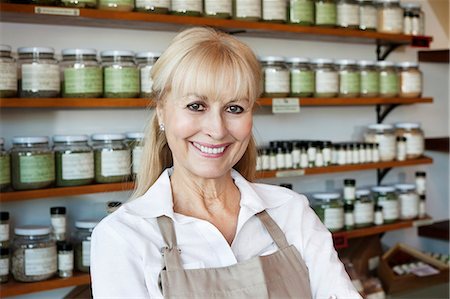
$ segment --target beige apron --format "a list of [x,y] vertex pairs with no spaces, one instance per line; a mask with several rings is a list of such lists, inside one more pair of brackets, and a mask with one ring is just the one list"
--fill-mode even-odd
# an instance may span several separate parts
[[158,224],[167,247],[162,249],[165,267],[160,274],[160,288],[165,298],[256,298],[260,299],[267,298],[295,298],[308,299],[312,297],[310,287],[308,270],[298,251],[293,245],[289,245],[283,232],[265,210],[255,215],[260,219],[278,247],[278,251],[269,255],[256,257],[240,263],[225,267],[217,268],[191,269],[183,269],[181,261],[180,252],[178,248],[172,219],[166,216],[157,217]]

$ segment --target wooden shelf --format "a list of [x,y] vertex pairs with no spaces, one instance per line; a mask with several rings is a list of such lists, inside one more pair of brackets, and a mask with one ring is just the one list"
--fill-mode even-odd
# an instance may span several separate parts
[[419,236],[430,238],[438,239],[448,241],[450,240],[449,231],[449,220],[445,220],[445,221],[436,222],[436,223],[425,226],[419,227],[418,232]]
[[178,31],[183,28],[191,26],[209,26],[221,29],[231,33],[242,35],[277,38],[285,38],[323,41],[378,44],[414,45],[428,46],[432,37],[414,37],[410,35],[378,33],[379,32],[337,28],[327,28],[315,26],[304,26],[263,22],[253,22],[237,20],[157,14],[134,12],[121,12],[93,9],[80,9],[4,3],[0,3],[0,10],[3,22],[15,22],[37,24],[43,24],[80,26],[145,30],[172,31]]
[[90,283],[90,275],[86,273],[76,272],[75,271],[74,276],[67,278],[54,278],[47,280],[39,282],[24,283],[15,281],[11,276],[8,283],[0,285],[0,293],[2,298],[11,296],[15,296],[50,290],[61,288],[74,286],[85,285]]
[[[77,108],[79,109],[88,108],[145,108],[153,106],[151,99],[139,98],[0,98],[0,108]],[[300,98],[300,106],[346,106],[398,104],[433,103],[433,98],[427,97],[422,98]],[[260,98],[257,102],[260,107],[272,107],[272,98]]]

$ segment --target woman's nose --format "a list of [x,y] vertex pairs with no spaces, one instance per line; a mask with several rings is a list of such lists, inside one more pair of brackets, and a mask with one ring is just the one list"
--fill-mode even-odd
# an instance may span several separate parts
[[224,138],[226,136],[227,132],[226,124],[224,120],[222,115],[220,113],[210,112],[209,114],[204,117],[206,118],[204,124],[204,132],[209,136],[215,140],[220,140]]

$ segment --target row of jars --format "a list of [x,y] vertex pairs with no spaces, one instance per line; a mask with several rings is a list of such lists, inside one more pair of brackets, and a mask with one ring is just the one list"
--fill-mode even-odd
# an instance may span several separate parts
[[264,77],[263,84],[264,96],[273,97],[295,96],[300,97],[319,97],[323,98],[334,97],[409,97],[420,97],[422,93],[422,73],[419,69],[418,63],[408,62],[395,63],[390,61],[360,61],[345,59],[341,60],[323,59],[310,59],[296,57],[288,58],[273,56],[260,57]]
[[355,179],[344,179],[344,189],[342,194],[337,192],[329,193],[317,193],[312,195],[314,202],[312,206],[318,216],[327,228],[331,231],[348,230],[375,225],[394,222],[398,220],[407,220],[425,217],[425,172],[416,172],[416,184],[397,184],[393,186],[377,186],[367,189],[355,189]]
[[60,63],[55,57],[55,52],[53,48],[45,47],[24,47],[18,48],[18,62],[11,56],[11,47],[6,45],[0,45],[0,97],[14,97],[18,95],[22,97],[58,97],[93,98],[100,97],[117,98],[150,97],[152,89],[152,81],[150,75],[151,68],[161,54],[154,52],[141,52],[136,54],[131,51],[124,51],[118,50],[104,51],[100,52],[101,64],[97,59],[97,51],[93,49],[68,49],[62,50],[62,59]]
[[229,18],[252,21],[261,21],[309,25],[339,27],[366,30],[374,30],[387,33],[400,33],[420,35],[424,35],[424,15],[420,5],[413,3],[400,4],[400,0],[97,0],[87,0],[83,1],[73,0],[10,0],[14,3],[29,3],[41,5],[58,5],[70,7],[95,8],[120,11],[137,11],[155,13],[170,13],[179,15],[200,16],[220,18]]
[[12,139],[13,146],[9,152],[4,149],[4,139],[0,138],[1,153],[0,158],[0,185],[2,190],[6,190],[10,186],[15,190],[24,190],[45,188],[55,185],[59,187],[87,185],[93,183],[106,183],[123,182],[135,176],[139,168],[139,164],[143,147],[143,133],[137,132],[124,134],[92,134],[92,146],[88,145],[89,138],[85,135],[58,135],[53,137],[54,146],[50,147],[48,137],[16,137]]

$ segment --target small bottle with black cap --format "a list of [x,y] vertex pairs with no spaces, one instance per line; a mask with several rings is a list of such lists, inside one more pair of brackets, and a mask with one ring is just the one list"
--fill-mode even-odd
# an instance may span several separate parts
[[10,217],[9,212],[3,211],[1,212],[0,213],[0,247],[8,247],[10,235],[9,233],[10,231]]
[[384,223],[383,208],[382,206],[378,205],[375,206],[374,224],[377,225],[382,225]]
[[346,230],[350,230],[354,229],[355,222],[354,219],[354,204],[352,203],[346,202],[344,205],[344,226]]
[[10,263],[9,254],[9,248],[5,247],[1,247],[3,248],[0,248],[0,283],[4,283],[8,282],[9,276],[9,267]]
[[419,212],[418,217],[420,218],[424,218],[426,215],[426,195],[424,194],[419,196],[420,199],[419,204]]
[[354,179],[344,179],[344,190],[343,195],[345,202],[352,205],[356,197],[356,189],[355,191],[356,180]]
[[74,257],[73,248],[72,244],[68,243],[64,241],[59,241],[61,242],[57,242],[57,253],[58,269],[58,273],[59,277],[64,278],[73,276],[74,262]]
[[51,207],[50,210],[51,218],[52,232],[53,236],[56,241],[64,241],[66,238],[66,208],[64,207]]

